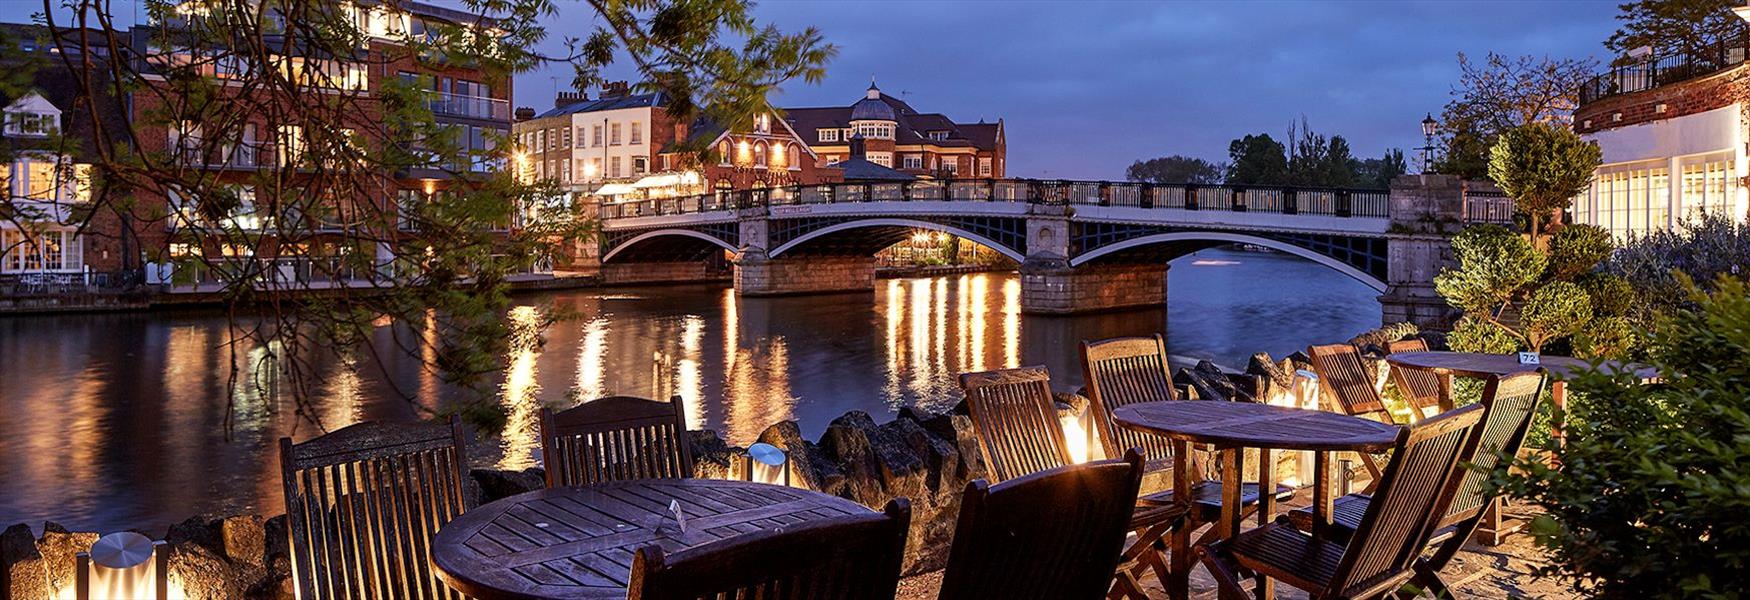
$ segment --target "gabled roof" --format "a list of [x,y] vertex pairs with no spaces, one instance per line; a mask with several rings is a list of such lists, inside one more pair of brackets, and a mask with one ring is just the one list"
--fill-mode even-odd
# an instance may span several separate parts
[[855,181],[915,181],[917,177],[894,169],[871,162],[863,158],[853,157],[846,160],[829,164],[829,168],[838,168],[844,171],[844,180],[848,182]]
[[[893,109],[896,125],[895,142],[899,144],[927,144],[945,147],[970,147],[994,151],[996,136],[994,125],[987,130],[983,124],[959,124],[941,113],[919,113],[903,100],[881,93],[878,100]],[[874,100],[865,98],[850,106],[785,108],[785,119],[806,143],[819,144],[818,129],[849,128],[859,104],[865,107]],[[932,140],[928,137],[930,131],[948,131],[946,140]],[[977,133],[968,133],[967,127],[981,128]]]
[[659,92],[647,94],[637,94],[589,100],[553,109],[537,115],[537,119],[573,114],[632,108],[641,108],[661,106],[662,96]]

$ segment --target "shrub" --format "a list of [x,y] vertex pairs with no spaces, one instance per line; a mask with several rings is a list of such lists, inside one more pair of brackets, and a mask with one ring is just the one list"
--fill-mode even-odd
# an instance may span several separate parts
[[1723,275],[1743,276],[1744,265],[1750,265],[1750,228],[1725,215],[1704,213],[1673,230],[1656,232],[1627,241],[1604,265],[1604,272],[1623,277],[1636,293],[1631,313],[1649,325],[1655,315],[1687,307],[1688,296],[1674,274],[1680,272],[1706,287]]
[[1490,176],[1505,193],[1514,199],[1516,209],[1530,217],[1528,231],[1535,243],[1542,234],[1541,224],[1553,217],[1552,213],[1567,208],[1574,198],[1589,186],[1594,172],[1602,160],[1600,147],[1583,140],[1569,128],[1548,123],[1529,123],[1503,132],[1491,151],[1488,171]]
[[1524,348],[1542,353],[1551,343],[1558,352],[1570,347],[1586,357],[1615,357],[1627,352],[1636,338],[1623,329],[1627,322],[1621,320],[1631,303],[1632,291],[1626,291],[1626,281],[1592,272],[1611,253],[1612,243],[1609,233],[1592,225],[1572,225],[1551,237],[1546,254],[1525,238],[1495,224],[1468,227],[1453,238],[1452,244],[1459,268],[1443,270],[1435,279],[1435,289],[1453,305],[1466,313],[1452,346],[1462,351],[1504,353]]
[[1693,306],[1668,319],[1653,336],[1648,362],[1660,372],[1663,383],[1643,384],[1631,376],[1592,371],[1571,377],[1565,444],[1553,450],[1553,461],[1518,459],[1513,470],[1497,471],[1493,480],[1504,492],[1543,508],[1530,529],[1538,543],[1551,551],[1552,563],[1541,572],[1569,577],[1576,591],[1603,598],[1734,598],[1750,587],[1750,491],[1750,291],[1742,280],[1721,278],[1707,294],[1681,277]]

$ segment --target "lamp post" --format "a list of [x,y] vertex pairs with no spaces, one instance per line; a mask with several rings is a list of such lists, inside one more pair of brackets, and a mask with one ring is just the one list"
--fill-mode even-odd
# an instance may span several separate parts
[[1429,112],[1421,122],[1422,130],[1425,137],[1425,145],[1422,149],[1424,154],[1424,165],[1422,170],[1425,174],[1431,172],[1433,146],[1432,139],[1437,129],[1438,123]]

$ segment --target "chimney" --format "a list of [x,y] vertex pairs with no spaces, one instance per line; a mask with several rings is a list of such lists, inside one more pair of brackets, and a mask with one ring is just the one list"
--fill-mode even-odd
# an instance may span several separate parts
[[561,91],[556,94],[554,108],[563,108],[570,105],[586,101],[589,99],[586,91]]
[[514,117],[515,122],[522,122],[532,120],[535,116],[535,110],[530,107],[519,107],[515,110]]
[[864,138],[860,133],[852,136],[849,142],[850,159],[866,159],[866,143]]
[[620,81],[608,82],[603,85],[602,98],[621,98],[629,95],[629,86],[628,81]]

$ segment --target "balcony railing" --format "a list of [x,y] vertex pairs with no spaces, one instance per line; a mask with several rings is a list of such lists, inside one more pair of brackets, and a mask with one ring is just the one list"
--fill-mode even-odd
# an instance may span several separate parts
[[510,116],[509,101],[487,97],[462,95],[438,92],[432,92],[427,104],[434,114],[442,116],[454,116],[494,120],[509,120]]
[[1718,72],[1743,63],[1750,52],[1750,31],[1740,27],[1737,32],[1714,44],[1696,52],[1681,52],[1652,57],[1630,64],[1612,67],[1607,71],[1588,80],[1582,85],[1578,95],[1578,104],[1582,106],[1609,97],[1646,90]]
[[601,219],[662,215],[675,215],[769,206],[918,201],[1013,202],[1037,204],[1270,213],[1386,218],[1389,192],[1381,189],[1348,189],[1271,186],[1216,185],[1013,179],[953,179],[894,183],[851,183],[789,186],[772,188],[715,192],[701,195],[607,203],[600,207]]

